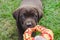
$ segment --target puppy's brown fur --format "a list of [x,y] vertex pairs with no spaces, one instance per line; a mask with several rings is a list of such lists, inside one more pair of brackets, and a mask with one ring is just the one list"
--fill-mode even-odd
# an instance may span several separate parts
[[38,23],[40,19],[41,19],[43,14],[42,9],[42,5],[41,0],[22,0],[20,7],[16,9],[13,13],[13,17],[16,19],[17,27],[19,34],[19,40],[23,40],[23,34],[26,29],[30,27],[34,27],[37,23],[37,21]]

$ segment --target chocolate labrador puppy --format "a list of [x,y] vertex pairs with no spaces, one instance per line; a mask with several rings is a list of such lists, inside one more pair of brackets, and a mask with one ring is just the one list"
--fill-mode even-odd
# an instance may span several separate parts
[[42,17],[43,14],[42,9],[42,5],[41,0],[22,0],[22,1],[19,7],[13,12],[13,16],[16,20],[17,27],[19,34],[19,39],[17,40],[23,40],[23,35],[24,31],[28,28],[31,28],[35,26],[35,24],[36,26],[38,21],[39,23],[39,21]]

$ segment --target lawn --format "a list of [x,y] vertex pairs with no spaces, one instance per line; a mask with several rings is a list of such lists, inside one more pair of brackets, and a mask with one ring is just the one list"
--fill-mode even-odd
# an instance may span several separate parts
[[[13,11],[20,5],[21,1],[22,0],[0,0],[0,40],[18,40],[18,37],[16,25],[14,18],[12,16]],[[40,20],[39,25],[42,25],[46,27],[47,28],[51,29],[54,33],[54,40],[60,40],[60,0],[42,0],[43,6],[43,10],[44,14],[42,19]]]

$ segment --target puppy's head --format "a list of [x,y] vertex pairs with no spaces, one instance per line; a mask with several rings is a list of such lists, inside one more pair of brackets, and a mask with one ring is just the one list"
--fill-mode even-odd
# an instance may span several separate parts
[[17,10],[13,13],[13,16],[16,20],[17,21],[21,24],[19,25],[22,25],[22,27],[24,30],[30,27],[34,27],[36,25],[40,18],[41,19],[42,18],[42,14],[41,12],[40,14],[36,8],[28,7],[23,7],[25,8],[21,8]]

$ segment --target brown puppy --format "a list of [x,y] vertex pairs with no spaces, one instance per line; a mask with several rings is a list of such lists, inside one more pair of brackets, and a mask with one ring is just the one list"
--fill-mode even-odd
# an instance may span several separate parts
[[19,8],[18,8],[14,11],[13,16],[16,20],[18,30],[19,34],[19,40],[23,40],[23,34],[26,29],[30,27],[34,27],[37,23],[38,21],[39,23],[39,21],[42,17],[43,13],[42,12],[42,5],[41,0],[22,0],[22,2]]

